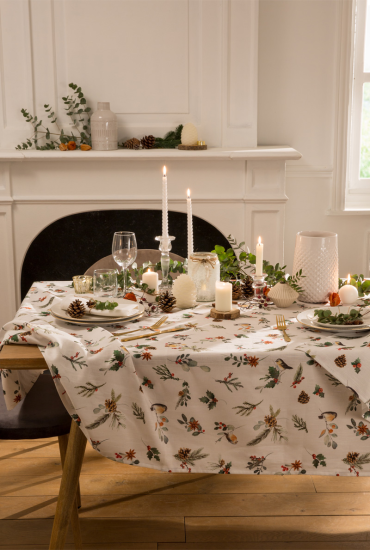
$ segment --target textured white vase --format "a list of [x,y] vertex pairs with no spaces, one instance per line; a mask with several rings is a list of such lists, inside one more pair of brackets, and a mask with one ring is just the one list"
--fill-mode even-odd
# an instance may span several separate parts
[[300,300],[304,302],[317,303],[327,302],[329,292],[338,292],[338,237],[336,233],[326,232],[305,231],[297,233],[293,266],[293,275],[302,268],[302,274],[306,276],[300,280],[299,284],[303,289],[303,293],[300,294]]
[[293,303],[299,296],[298,292],[293,289],[289,284],[285,283],[277,283],[274,287],[269,290],[268,296],[274,303],[278,308],[284,308],[288,307],[293,304]]
[[118,128],[117,117],[110,109],[110,102],[97,102],[97,111],[94,112],[91,118],[91,127],[92,149],[101,151],[114,150],[118,149]]

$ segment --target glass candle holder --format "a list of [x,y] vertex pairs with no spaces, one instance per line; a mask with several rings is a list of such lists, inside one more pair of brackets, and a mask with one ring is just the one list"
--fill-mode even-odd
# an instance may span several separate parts
[[71,279],[73,279],[73,283],[76,294],[83,294],[91,292],[92,281],[92,277],[90,276],[81,275],[79,276],[75,276]]
[[264,289],[267,285],[265,281],[267,274],[260,275],[252,274],[253,280],[253,286],[255,299],[263,295],[263,291]]
[[216,282],[220,280],[220,264],[216,253],[200,252],[196,252],[191,254],[188,260],[188,274],[194,282],[197,290],[197,301],[203,302],[214,301],[215,299],[215,290]]

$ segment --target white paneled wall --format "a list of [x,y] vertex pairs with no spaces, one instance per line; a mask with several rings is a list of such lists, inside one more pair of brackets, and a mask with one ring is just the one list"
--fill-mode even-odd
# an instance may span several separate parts
[[[257,143],[258,50],[258,0],[0,0],[0,231],[0,258],[5,267],[0,270],[0,301],[4,306],[0,312],[0,323],[10,318],[20,300],[19,283],[23,259],[31,242],[42,229],[55,220],[72,213],[97,209],[130,208],[161,208],[161,169],[164,163],[168,165],[170,209],[185,211],[185,191],[191,187],[195,213],[217,226],[226,236],[231,233],[253,247],[259,235],[263,236],[267,258],[273,261],[284,261],[284,229],[287,198],[285,191],[285,160],[299,158],[298,152],[269,150],[261,158],[261,151],[252,151]],[[60,127],[72,130],[61,99],[67,94],[70,81],[80,85],[94,110],[97,101],[110,101],[112,110],[118,115],[120,140],[151,133],[159,137],[180,123],[193,122],[198,128],[199,138],[205,140],[210,148],[229,148],[227,155],[196,160],[190,155],[184,158],[169,154],[148,156],[139,151],[135,158],[117,153],[116,157],[102,158],[80,153],[38,153],[29,156],[15,151],[13,146],[29,137],[31,129],[20,113],[22,106],[45,121],[44,103],[52,104],[57,113]]]

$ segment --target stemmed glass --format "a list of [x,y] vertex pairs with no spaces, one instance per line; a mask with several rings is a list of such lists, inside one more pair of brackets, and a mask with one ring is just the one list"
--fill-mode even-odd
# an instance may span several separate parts
[[122,267],[123,277],[123,296],[126,296],[127,286],[127,268],[135,261],[137,254],[137,246],[135,233],[126,231],[114,232],[112,247],[112,255],[117,264]]

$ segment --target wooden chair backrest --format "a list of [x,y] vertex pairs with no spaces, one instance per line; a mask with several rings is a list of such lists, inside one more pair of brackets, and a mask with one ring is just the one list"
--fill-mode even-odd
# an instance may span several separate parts
[[[144,262],[149,262],[155,265],[161,258],[161,253],[159,250],[151,249],[139,249],[137,253],[136,263],[138,267],[142,266]],[[92,265],[85,273],[85,275],[93,275],[95,269],[100,269],[104,268],[111,269],[117,269],[120,271],[120,267],[115,261],[112,255],[109,255],[99,260]],[[174,260],[183,262],[184,258],[176,254],[170,253],[170,258]],[[178,273],[171,274],[172,278],[176,278],[178,275]],[[159,275],[161,278],[161,271],[159,271]]]

